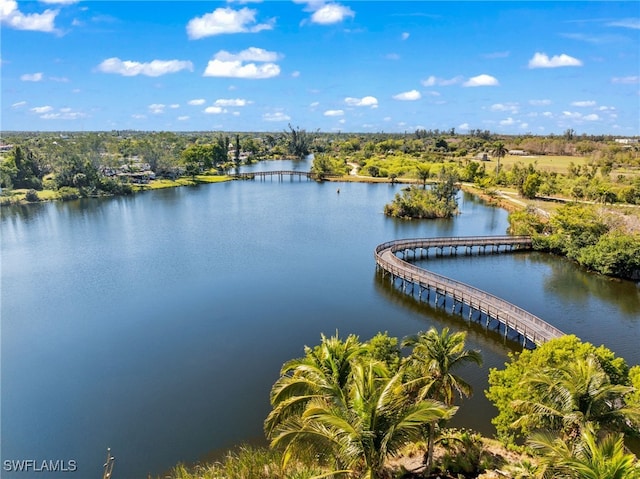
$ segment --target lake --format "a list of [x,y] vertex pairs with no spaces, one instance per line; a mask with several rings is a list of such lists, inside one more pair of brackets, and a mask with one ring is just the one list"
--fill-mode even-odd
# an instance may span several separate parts
[[[466,321],[404,295],[377,274],[373,253],[376,244],[397,238],[505,234],[508,213],[485,205],[471,195],[460,194],[460,215],[451,220],[401,221],[383,216],[383,207],[401,189],[401,185],[277,180],[239,181],[153,191],[126,197],[84,200],[2,208],[1,373],[2,462],[24,460],[74,462],[77,471],[39,472],[37,478],[100,478],[108,446],[116,458],[113,479],[153,478],[180,462],[194,462],[241,442],[264,443],[262,424],[269,410],[269,392],[283,362],[303,354],[303,345],[317,345],[321,334],[358,334],[363,341],[383,330],[399,338],[432,327],[468,330]],[[564,259],[537,253],[429,259],[429,268],[487,290],[521,306],[563,330],[595,344],[604,344],[632,365],[640,363],[640,286],[636,283],[613,280],[588,273]],[[508,353],[519,346],[474,325],[468,331],[468,347],[481,350],[485,366],[465,369],[476,394],[464,403],[452,423],[492,434],[493,407],[484,397],[488,368],[504,366]],[[254,169],[309,169],[307,162],[273,162],[254,165]],[[31,477],[4,469],[2,478]]]

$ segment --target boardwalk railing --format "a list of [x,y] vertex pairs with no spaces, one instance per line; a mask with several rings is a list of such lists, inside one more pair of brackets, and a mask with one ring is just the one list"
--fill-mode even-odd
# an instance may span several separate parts
[[474,310],[487,315],[487,326],[490,319],[494,319],[504,326],[505,334],[510,330],[517,332],[523,339],[539,345],[549,340],[563,335],[563,332],[531,313],[505,300],[480,289],[418,267],[398,257],[395,253],[402,253],[405,257],[411,250],[414,254],[418,250],[426,250],[428,255],[429,249],[435,248],[443,251],[448,248],[451,253],[461,247],[465,247],[465,253],[473,252],[473,248],[484,251],[489,247],[491,252],[508,251],[531,248],[531,238],[527,236],[494,236],[490,237],[469,237],[406,239],[387,242],[377,246],[375,250],[376,266],[392,276],[392,280],[401,279],[405,291],[405,283],[418,286],[420,299],[425,290],[428,296],[431,291],[435,292],[437,305],[439,296],[452,297],[455,309],[456,302],[468,305],[470,319]]
[[296,176],[300,181],[303,177],[309,180],[320,180],[326,177],[338,176],[339,175],[325,174],[320,174],[308,171],[290,170],[279,170],[275,171],[267,171],[251,172],[230,174],[229,176],[239,179],[250,179],[248,180],[259,179],[264,180],[268,177],[272,179],[275,177],[281,181],[287,176],[292,180]]

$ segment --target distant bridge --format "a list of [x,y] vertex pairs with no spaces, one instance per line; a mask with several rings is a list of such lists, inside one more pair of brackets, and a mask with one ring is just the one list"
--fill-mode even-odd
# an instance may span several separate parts
[[265,171],[229,174],[229,176],[238,179],[250,180],[259,179],[263,181],[267,178],[271,179],[276,178],[280,181],[283,181],[284,177],[288,177],[292,180],[297,177],[298,181],[304,178],[308,180],[321,180],[326,177],[334,177],[340,175],[322,174],[314,173],[314,172],[294,170],[279,170],[275,171]]
[[527,346],[527,341],[535,345],[539,345],[551,339],[563,336],[563,332],[531,313],[505,300],[474,287],[418,267],[404,259],[428,258],[431,250],[437,255],[464,253],[469,254],[499,253],[532,248],[532,241],[530,236],[482,236],[480,237],[450,237],[395,240],[378,245],[375,250],[376,265],[385,275],[389,274],[394,285],[400,279],[403,292],[407,291],[409,285],[411,295],[415,294],[414,289],[418,287],[418,297],[421,301],[425,294],[428,303],[432,294],[435,296],[435,305],[439,306],[440,298],[444,307],[447,296],[453,300],[452,312],[458,309],[461,314],[465,304],[468,308],[468,320],[472,321],[474,313],[478,312],[478,322],[485,314],[485,327],[489,327],[493,322],[497,323],[497,329],[503,328],[505,337],[509,331],[516,332],[522,339],[523,345]]

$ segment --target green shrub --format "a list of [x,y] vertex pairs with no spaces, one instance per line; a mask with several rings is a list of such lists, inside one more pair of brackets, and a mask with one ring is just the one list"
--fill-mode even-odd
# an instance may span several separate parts
[[29,189],[26,194],[25,197],[26,201],[31,202],[37,202],[41,200],[38,196],[37,191],[33,189]]
[[66,186],[59,188],[58,193],[59,198],[64,201],[73,200],[77,199],[81,196],[77,188],[75,188]]

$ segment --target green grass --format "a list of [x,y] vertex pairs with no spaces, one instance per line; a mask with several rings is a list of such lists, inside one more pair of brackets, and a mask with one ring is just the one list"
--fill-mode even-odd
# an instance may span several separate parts
[[149,183],[144,185],[134,185],[134,191],[143,191],[177,187],[182,186],[192,186],[205,183],[217,183],[231,180],[230,176],[222,175],[213,175],[203,174],[201,175],[196,175],[195,179],[191,177],[180,177],[175,180],[165,179],[159,179],[153,180]]
[[[521,163],[525,165],[531,164],[535,164],[537,169],[547,171],[560,173],[564,174],[568,173],[570,163],[581,165],[587,164],[588,160],[586,157],[572,156],[555,156],[551,155],[537,156],[527,156],[507,155],[500,160],[501,168],[510,169],[515,163]],[[497,159],[491,157],[489,162],[481,162],[486,165],[487,171],[494,171],[497,164]]]

